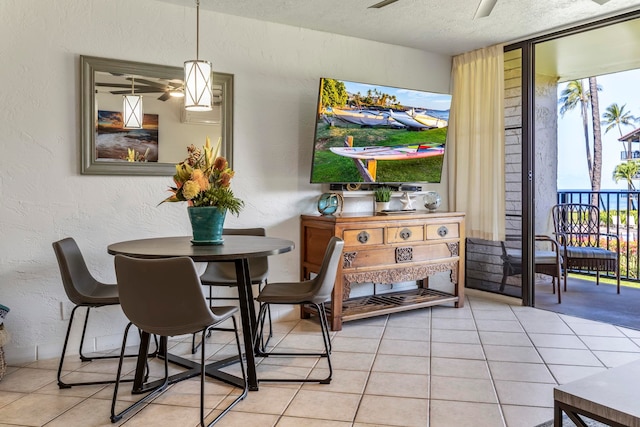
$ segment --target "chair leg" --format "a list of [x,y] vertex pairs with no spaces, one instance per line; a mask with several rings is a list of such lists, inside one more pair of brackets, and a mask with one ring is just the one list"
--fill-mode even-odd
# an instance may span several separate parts
[[206,371],[205,366],[205,347],[204,330],[203,333],[201,362],[201,384],[200,407],[200,412],[201,426],[211,427],[239,402],[247,396],[248,390],[248,384],[242,354],[238,332],[237,323],[234,315],[232,318],[236,342],[243,381],[243,392],[207,425],[204,420],[204,388]]
[[[194,332],[192,335],[192,351],[191,349],[192,354],[194,354],[196,353],[198,348],[201,344],[201,343],[196,344],[196,335]],[[204,340],[204,337],[203,338]]]
[[324,304],[320,304],[320,308],[322,309],[321,321],[322,319],[324,321],[325,329],[327,332],[327,340],[328,344],[327,346],[328,350],[327,353],[330,354],[332,350],[332,345],[330,337],[330,329],[328,321],[328,318],[325,305]]
[[[324,306],[310,303],[316,308],[319,318],[325,352],[321,353],[282,352],[274,352],[276,351],[265,352],[257,346],[261,339],[257,334],[254,338],[254,346],[256,349],[256,356],[260,357],[283,356],[292,356],[296,357],[301,356],[326,357],[328,362],[329,374],[326,378],[318,379],[304,378],[306,379],[276,378],[267,378],[259,381],[274,382],[314,382],[328,385],[331,381],[333,372],[330,357],[331,349],[330,334],[326,312]],[[258,322],[267,315],[267,309],[270,304],[264,303],[261,308],[258,317]]]
[[[65,355],[72,326],[76,310],[82,306],[75,306],[71,312],[68,326],[64,342],[61,356],[57,374],[57,384],[60,389],[65,389],[70,388],[73,386],[91,385],[112,384],[117,380],[88,381],[84,382],[66,383],[61,379]],[[120,356],[101,356],[89,358],[85,357],[81,353],[79,358],[83,361],[90,361],[98,359],[108,359],[117,358]],[[86,328],[90,307],[87,307],[87,314],[80,343],[80,351],[82,350]],[[129,382],[133,380],[123,380]]]
[[[66,383],[60,379],[63,367],[64,359],[72,326],[75,313],[80,306],[75,306],[72,310],[63,346],[59,367],[58,366],[57,379],[58,385],[60,389],[70,388],[73,386],[89,385],[112,384],[117,380],[108,380],[84,382]],[[86,357],[82,352],[89,314],[91,307],[87,307],[87,311],[84,323],[80,342],[79,353],[81,361],[88,361],[108,359],[116,359],[121,356],[118,355]],[[157,336],[155,340],[156,345],[156,349],[153,353],[149,354],[149,357],[153,357],[156,355],[158,347]],[[137,357],[137,354],[131,354],[130,355],[126,355],[123,357]],[[123,380],[123,382],[130,382],[134,380],[128,378],[127,380]]]
[[[270,306],[267,304],[266,312],[266,316],[264,316],[259,320],[259,324],[258,335],[260,338],[260,351],[265,352],[270,340],[273,336],[273,331]],[[267,321],[269,322],[269,331],[265,340],[264,336],[264,328]],[[260,308],[263,307],[261,303]]]
[[[265,350],[270,340],[273,336],[273,331],[271,311],[269,306],[268,311],[269,332],[267,337],[265,341],[263,334],[266,320],[262,320],[259,324],[260,328],[261,344],[260,344],[263,351]],[[192,354],[195,354],[198,350],[200,343],[196,344],[196,336],[195,332],[192,336]],[[209,286],[209,296],[207,299],[211,305],[213,300],[212,291],[213,286]],[[215,298],[215,299],[230,300],[238,300],[238,298]],[[266,284],[266,280],[259,285],[259,292],[262,288]],[[210,329],[206,336],[207,338],[211,338],[211,332]]]
[[94,359],[84,356],[82,350],[86,331],[90,312],[91,307],[87,307],[87,310],[84,323],[80,342],[79,349],[79,355],[81,360],[84,361],[91,361]]
[[[192,351],[191,349],[192,354],[195,354],[198,350],[203,341],[202,341],[196,344],[196,337],[197,333],[193,333],[192,336]],[[211,336],[211,329],[208,329],[208,331],[206,335],[206,338],[210,338]],[[204,334],[203,336],[203,340],[204,340]]]
[[561,268],[559,263],[556,263],[556,267],[554,276],[552,276],[552,282],[554,295],[556,291],[556,282],[557,284],[558,302],[560,305],[561,301],[561,276],[562,278]]
[[500,292],[504,291],[504,289],[506,285],[508,274],[508,267],[509,266],[505,265],[503,267],[503,275],[501,283],[499,290]]
[[[266,340],[264,340],[264,336],[263,334],[265,321],[263,320],[260,324],[261,345],[263,351],[266,351],[266,347],[267,347],[270,340],[273,336],[273,331],[271,310],[269,305],[267,308],[268,319],[269,325],[269,333]],[[267,278],[263,282],[258,285],[258,291],[260,292],[263,287],[267,285]]]
[[57,374],[57,379],[58,385],[60,389],[65,388],[71,388],[71,384],[64,383],[61,379],[61,374],[63,366],[66,350],[75,312],[79,306],[75,306],[71,312],[67,330],[63,346],[60,362]]
[[325,304],[315,305],[319,313],[321,326],[322,331],[325,342],[325,350],[329,371],[329,375],[319,383],[324,384],[330,384],[332,377],[333,371],[331,362],[330,358],[331,350],[331,346],[330,331],[327,318],[326,311]]
[[[128,334],[132,323],[129,323],[125,329],[119,360],[111,408],[111,415],[110,419],[112,423],[118,422],[125,415],[142,404],[154,398],[167,388],[169,379],[168,366],[167,347],[165,342],[163,346],[164,372],[164,379],[163,383],[153,389],[145,396],[120,412],[116,414],[115,409],[120,381],[121,382],[120,378],[122,371],[122,367]],[[166,337],[161,337],[162,340],[166,340]]]
[[[118,356],[85,356],[82,351],[89,315],[91,307],[87,307],[87,313],[86,315],[82,333],[79,350],[80,359],[83,361],[89,361],[107,359],[114,359],[120,357]],[[154,357],[157,351],[157,336],[156,338],[156,351],[150,354],[149,353],[149,357]],[[137,357],[137,354],[131,354],[130,355],[126,355],[123,357]]]

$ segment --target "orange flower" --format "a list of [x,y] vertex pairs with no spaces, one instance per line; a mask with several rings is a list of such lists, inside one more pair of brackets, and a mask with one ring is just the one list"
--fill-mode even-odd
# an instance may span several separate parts
[[227,172],[223,172],[222,174],[221,172],[218,182],[218,184],[222,187],[226,188],[230,186],[230,184],[232,176],[231,174]]
[[205,191],[210,188],[209,187],[209,182],[208,177],[204,174],[202,170],[198,169],[194,169],[191,175],[190,180],[198,183],[200,191]]
[[223,157],[217,157],[214,162],[214,169],[221,171],[222,171],[227,168],[228,163],[226,159]]

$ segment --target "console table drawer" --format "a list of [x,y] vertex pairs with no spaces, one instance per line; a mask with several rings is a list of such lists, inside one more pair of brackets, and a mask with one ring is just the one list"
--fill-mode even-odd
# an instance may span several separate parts
[[389,268],[405,263],[428,262],[434,260],[450,259],[458,256],[458,246],[454,244],[442,243],[412,245],[389,247],[383,247],[359,250],[356,248],[350,248],[345,251],[343,269],[376,267],[385,266]]
[[356,246],[373,245],[382,244],[384,241],[384,228],[369,228],[367,229],[345,230],[343,235],[343,239],[345,242],[345,246]]
[[424,241],[424,226],[418,225],[416,226],[412,226],[390,227],[387,228],[387,235],[388,243],[398,243],[409,242]]
[[456,223],[451,223],[447,224],[428,224],[426,228],[427,240],[452,239],[459,237],[459,225]]

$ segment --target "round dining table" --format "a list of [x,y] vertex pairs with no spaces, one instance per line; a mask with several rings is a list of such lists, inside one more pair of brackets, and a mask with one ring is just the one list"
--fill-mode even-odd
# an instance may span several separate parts
[[[256,372],[254,338],[258,331],[249,266],[251,259],[285,253],[293,250],[295,244],[289,240],[262,236],[224,235],[224,243],[219,245],[198,245],[191,243],[191,236],[166,237],[132,240],[115,243],[108,246],[108,253],[114,255],[119,254],[137,258],[152,259],[187,256],[195,262],[233,262],[235,265],[246,362],[247,366],[247,382],[250,390],[258,390],[258,381]],[[142,393],[156,384],[153,383],[144,384],[144,376],[146,357],[148,353],[149,339],[148,334],[143,334],[140,347],[133,387],[134,393]],[[222,371],[220,369],[238,361],[237,356],[206,365],[206,371],[208,375],[233,385],[242,386],[242,379]],[[191,360],[170,353],[167,360],[188,369],[169,378],[171,383],[196,376],[200,374],[200,365]],[[153,304],[153,295],[149,295],[148,304]]]

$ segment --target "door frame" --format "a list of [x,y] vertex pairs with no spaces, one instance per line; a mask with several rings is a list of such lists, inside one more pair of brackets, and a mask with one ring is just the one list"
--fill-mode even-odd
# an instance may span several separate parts
[[521,173],[522,191],[522,219],[521,223],[523,264],[522,269],[522,305],[527,306],[535,306],[535,272],[533,255],[535,248],[535,155],[535,76],[535,49],[537,44],[548,41],[581,33],[640,18],[640,10],[638,10],[561,30],[505,46],[504,52],[521,49],[522,53],[522,73],[521,77],[522,99],[521,117],[522,129]]

